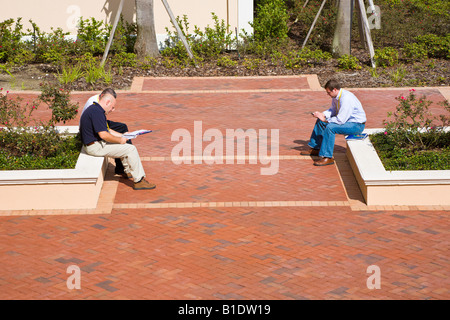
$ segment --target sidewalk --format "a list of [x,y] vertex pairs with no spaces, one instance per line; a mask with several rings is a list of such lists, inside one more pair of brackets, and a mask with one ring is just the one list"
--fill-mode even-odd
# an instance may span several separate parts
[[[450,237],[449,209],[437,206],[423,207],[366,207],[345,155],[345,139],[339,135],[335,149],[336,166],[314,167],[312,157],[298,155],[300,150],[305,148],[314,123],[309,111],[322,110],[331,102],[314,75],[289,77],[207,78],[137,78],[129,91],[118,91],[117,110],[108,118],[127,123],[130,130],[150,129],[154,132],[132,140],[138,149],[149,180],[157,185],[156,190],[134,191],[131,182],[113,175],[113,161],[109,167],[97,209],[72,211],[0,212],[0,299],[305,299],[450,299],[449,241]],[[225,136],[227,129],[267,130],[269,137],[258,136],[258,140],[270,145],[271,130],[279,129],[279,155],[276,175],[261,175],[261,169],[270,166],[261,162],[240,164],[233,158],[229,159],[233,164],[202,163],[174,164],[170,153],[179,142],[171,139],[176,129],[184,129],[191,133],[193,158],[195,123],[201,122],[201,135],[208,129],[217,129]],[[368,117],[366,128],[380,128],[388,112],[396,105],[395,97],[408,93],[409,88],[380,88],[376,89],[352,89],[364,106]],[[425,94],[432,100],[450,99],[450,88],[415,88],[418,94]],[[68,289],[66,282],[70,275],[66,270],[73,264],[81,269],[81,289]],[[381,289],[367,289],[366,281],[373,274],[366,271],[373,264],[381,269]],[[82,105],[93,92],[75,92],[72,97]],[[204,141],[201,149],[212,143]],[[67,125],[78,125],[77,119]]]

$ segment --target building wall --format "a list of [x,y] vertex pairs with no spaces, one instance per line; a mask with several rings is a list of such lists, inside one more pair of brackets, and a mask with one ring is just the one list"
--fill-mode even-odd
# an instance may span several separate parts
[[[59,27],[75,36],[77,32],[76,26],[79,18],[87,19],[91,17],[112,24],[117,13],[120,0],[18,0],[9,1],[8,5],[2,5],[0,12],[0,22],[11,18],[15,19],[21,16],[24,29],[31,29],[30,18],[42,31],[51,32],[51,27],[55,29]],[[174,15],[179,16],[187,15],[191,32],[196,24],[202,30],[208,25],[213,26],[212,13],[213,11],[219,18],[230,25],[230,31],[245,29],[249,34],[253,31],[248,22],[253,20],[253,0],[167,0]],[[158,40],[163,39],[166,33],[165,27],[174,30],[167,12],[161,0],[154,0],[155,26]],[[122,13],[126,21],[135,21],[135,0],[125,0]]]

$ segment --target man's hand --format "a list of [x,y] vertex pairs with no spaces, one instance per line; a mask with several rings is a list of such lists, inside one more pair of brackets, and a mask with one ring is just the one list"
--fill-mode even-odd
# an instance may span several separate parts
[[325,122],[326,122],[326,118],[324,114],[321,112],[315,111],[317,112],[313,112],[312,115],[316,118],[317,118],[322,121]]

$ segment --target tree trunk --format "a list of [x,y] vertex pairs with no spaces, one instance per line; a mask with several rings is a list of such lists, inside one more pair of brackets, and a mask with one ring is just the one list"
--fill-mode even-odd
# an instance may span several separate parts
[[352,12],[353,0],[340,0],[339,2],[337,22],[334,36],[333,41],[333,54],[339,57],[345,54],[350,55],[351,53],[350,40],[351,42],[351,30]]
[[154,0],[136,0],[136,11],[137,33],[137,37],[135,45],[135,50],[139,58],[143,58],[147,56],[154,57],[159,56],[159,49],[157,44],[155,28],[154,15]]

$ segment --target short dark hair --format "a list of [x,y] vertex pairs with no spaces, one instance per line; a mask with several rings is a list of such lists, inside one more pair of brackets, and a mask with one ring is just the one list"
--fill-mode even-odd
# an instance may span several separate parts
[[117,95],[115,91],[111,88],[107,88],[105,89],[101,92],[100,96],[104,96],[104,95],[108,94],[112,95],[116,100],[117,96]]
[[331,91],[335,89],[341,89],[341,87],[337,80],[332,79],[328,81],[325,85],[325,89],[329,89]]

